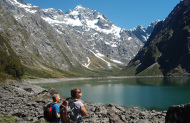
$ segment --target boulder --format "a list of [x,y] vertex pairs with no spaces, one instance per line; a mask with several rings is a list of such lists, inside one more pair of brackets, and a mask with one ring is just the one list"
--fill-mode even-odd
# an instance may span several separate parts
[[49,88],[49,92],[52,97],[54,94],[58,94],[58,92],[55,88],[51,88],[50,90]]
[[190,102],[189,104],[179,105],[174,106],[170,106],[166,114],[165,121],[167,123],[190,123],[190,115],[189,117],[190,113]]

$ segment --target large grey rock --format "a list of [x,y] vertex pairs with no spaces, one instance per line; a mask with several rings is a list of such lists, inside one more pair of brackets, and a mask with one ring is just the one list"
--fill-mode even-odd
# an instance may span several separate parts
[[183,104],[185,105],[170,106],[167,112],[166,117],[165,119],[166,123],[189,123],[190,121],[190,115],[189,117],[190,111],[190,104]]

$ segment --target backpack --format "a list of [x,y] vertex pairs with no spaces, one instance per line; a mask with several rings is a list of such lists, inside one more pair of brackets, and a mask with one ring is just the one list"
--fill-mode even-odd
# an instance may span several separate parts
[[71,97],[69,98],[68,98],[64,101],[63,102],[61,106],[60,105],[60,110],[61,118],[62,122],[67,123],[71,122],[72,121],[83,121],[83,119],[82,115],[79,114],[75,106],[75,103],[73,103],[77,100],[75,100]]
[[44,107],[44,117],[47,121],[51,122],[55,119],[54,118],[52,115],[52,106],[55,105],[51,103],[49,104],[48,105]]

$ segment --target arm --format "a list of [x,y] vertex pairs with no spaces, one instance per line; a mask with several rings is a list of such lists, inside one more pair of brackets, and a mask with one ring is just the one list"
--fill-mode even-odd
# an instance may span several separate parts
[[56,118],[60,118],[60,113],[56,113]]
[[55,114],[56,118],[60,118],[60,107],[57,103],[55,106]]
[[83,116],[87,116],[88,113],[85,107],[84,108],[84,104],[81,108],[81,111]]

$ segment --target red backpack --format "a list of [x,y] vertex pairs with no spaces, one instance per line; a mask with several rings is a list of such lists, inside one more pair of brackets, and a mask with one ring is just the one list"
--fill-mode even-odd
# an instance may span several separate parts
[[52,106],[55,105],[51,103],[49,104],[45,107],[44,108],[44,117],[47,121],[51,122],[55,119],[54,118],[52,115]]

